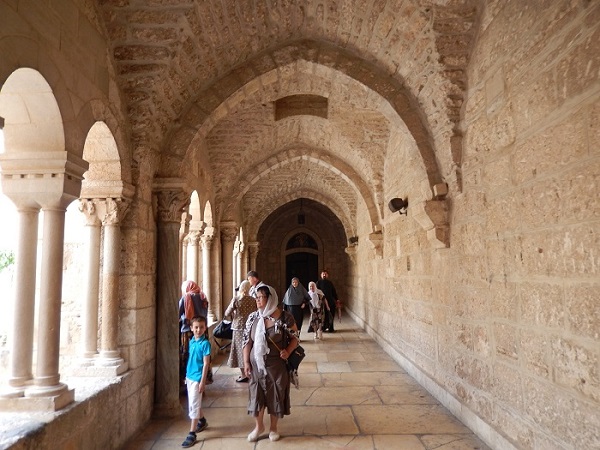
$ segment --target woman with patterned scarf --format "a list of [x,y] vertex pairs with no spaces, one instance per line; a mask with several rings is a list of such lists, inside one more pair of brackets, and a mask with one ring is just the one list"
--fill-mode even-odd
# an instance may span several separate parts
[[249,442],[256,442],[264,431],[263,417],[266,409],[270,417],[270,431],[268,436],[271,441],[276,441],[281,438],[277,430],[278,419],[290,414],[290,375],[286,364],[286,360],[298,345],[297,328],[292,314],[277,307],[277,300],[271,294],[268,286],[260,286],[257,290],[256,304],[259,309],[248,317],[244,334],[243,350],[245,375],[250,378],[249,391],[248,414],[255,418],[255,427],[247,438]]

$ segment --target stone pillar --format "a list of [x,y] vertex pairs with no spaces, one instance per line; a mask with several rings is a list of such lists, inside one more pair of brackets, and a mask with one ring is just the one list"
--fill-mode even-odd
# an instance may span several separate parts
[[188,244],[187,279],[192,280],[200,284],[199,263],[199,247],[201,232],[197,230],[191,230],[186,239]]
[[187,260],[188,256],[187,251],[188,242],[187,241],[187,237],[189,232],[189,228],[192,217],[187,211],[184,211],[182,215],[180,227],[179,232],[179,253],[180,277],[180,281],[182,282],[189,279],[187,271]]
[[32,368],[33,336],[34,332],[33,321],[35,306],[35,301],[38,222],[39,208],[23,208],[19,211],[19,232],[16,262],[14,308],[11,348],[11,365],[8,383],[11,388],[8,396],[23,396],[26,385],[33,379]]
[[120,199],[106,198],[105,203],[106,212],[102,221],[104,230],[103,254],[104,256],[102,278],[102,321],[101,344],[99,358],[96,364],[103,367],[110,367],[115,369],[115,376],[127,371],[127,364],[121,357],[118,349],[119,309],[120,254],[121,254],[120,224],[130,204]]
[[188,272],[188,239],[186,235],[181,242],[181,262],[180,262],[182,270],[181,269],[182,275],[182,281],[190,279]]
[[211,268],[211,246],[213,238],[212,229],[211,227],[209,235],[205,229],[205,233],[201,236],[202,246],[202,254],[203,260],[202,264],[203,276],[203,290],[209,302],[208,311],[208,323],[211,324],[216,320],[215,311],[215,296],[213,295],[214,291],[212,287]]
[[157,227],[156,322],[156,364],[155,387],[155,417],[178,417],[181,413],[181,408],[179,402],[179,351],[178,300],[180,296],[180,271],[178,255],[179,243],[179,232],[181,224],[182,213],[189,202],[189,198],[181,189],[164,189],[155,193],[157,200]]
[[238,253],[236,262],[237,264],[236,274],[236,278],[234,281],[234,288],[238,286],[240,282],[246,278],[247,269],[245,272],[244,264],[245,254],[245,250],[244,252],[245,247],[244,243],[240,241],[238,244]]
[[222,313],[229,303],[234,291],[233,284],[233,258],[234,242],[238,232],[238,228],[236,222],[221,222],[222,268],[222,289],[223,289],[219,316],[222,317]]
[[240,282],[246,279],[246,275],[249,270],[249,261],[248,248],[247,244],[243,243],[243,249],[241,265]]
[[82,366],[88,366],[92,364],[93,358],[97,355],[98,325],[99,285],[100,280],[99,273],[101,234],[100,222],[94,200],[86,199],[81,199],[79,208],[86,218],[86,225],[88,237],[87,246],[88,261],[86,279],[84,285],[86,292],[82,313],[83,320],[82,325]]
[[43,208],[43,243],[41,268],[40,298],[37,355],[37,362],[33,387],[25,391],[25,395],[29,397],[43,397],[58,396],[67,392],[67,386],[60,382],[59,367],[61,310],[62,281],[63,277],[64,229],[66,206],[60,204]]
[[248,246],[249,264],[249,269],[247,270],[256,270],[256,264],[258,251],[259,247],[259,243],[255,241],[254,242],[250,242],[247,244]]
[[240,264],[241,260],[240,245],[239,236],[237,236],[234,243],[233,250],[233,255],[232,282],[232,294],[239,283],[239,281],[241,266]]

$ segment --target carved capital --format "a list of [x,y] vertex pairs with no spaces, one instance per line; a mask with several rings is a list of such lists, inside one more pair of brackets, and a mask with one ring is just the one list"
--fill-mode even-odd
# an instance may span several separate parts
[[103,225],[119,225],[122,221],[126,214],[128,210],[130,203],[129,201],[122,198],[108,198],[104,200],[104,216],[102,220]]
[[212,244],[213,236],[212,234],[205,234],[201,236],[201,238],[202,246],[203,250],[210,250]]
[[158,220],[162,222],[175,222],[180,223],[182,219],[182,215],[185,209],[189,204],[189,196],[181,190],[162,190],[160,191],[156,191],[154,195],[155,201],[155,208]]
[[79,210],[84,214],[86,221],[86,225],[93,226],[99,226],[101,222],[98,213],[96,206],[96,201],[93,199],[79,199]]
[[259,248],[259,243],[257,242],[249,242],[248,244],[247,242],[248,251],[250,258],[254,259],[257,256]]
[[223,222],[220,227],[221,237],[225,242],[232,242],[236,239],[238,232],[238,225],[234,222]]
[[200,231],[194,230],[189,232],[185,239],[188,243],[194,246],[198,246],[199,243],[202,235]]

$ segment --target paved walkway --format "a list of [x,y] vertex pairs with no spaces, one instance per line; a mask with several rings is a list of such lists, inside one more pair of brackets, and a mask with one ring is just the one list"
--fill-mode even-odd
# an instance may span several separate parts
[[[204,450],[217,449],[294,449],[419,450],[460,450],[475,449],[488,450],[487,446],[455,418],[397,364],[363,331],[350,318],[344,317],[342,323],[337,322],[336,334],[324,333],[324,341],[315,341],[303,332],[302,343],[307,355],[300,368],[300,389],[292,388],[291,396],[292,408],[291,415],[280,420],[278,430],[282,437],[278,442],[268,441],[268,432],[256,443],[247,442],[246,437],[254,426],[254,419],[246,414],[247,384],[234,382],[240,370],[226,367],[226,355],[219,355],[213,365],[215,383],[207,387],[203,405],[209,427],[198,435],[198,442],[191,448]],[[189,421],[184,410],[186,398],[182,398],[182,413],[180,418],[151,422],[124,450],[156,450],[180,448],[189,428]],[[268,415],[265,414],[265,426],[268,430]]]

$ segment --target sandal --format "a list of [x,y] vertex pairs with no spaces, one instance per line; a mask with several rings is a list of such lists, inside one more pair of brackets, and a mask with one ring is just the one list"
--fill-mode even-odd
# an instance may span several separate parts
[[236,380],[236,382],[241,383],[248,382],[249,380],[249,378],[247,377],[238,377]]
[[196,442],[197,441],[195,433],[190,432],[187,436],[183,443],[181,445],[182,447],[187,448],[193,446]]

